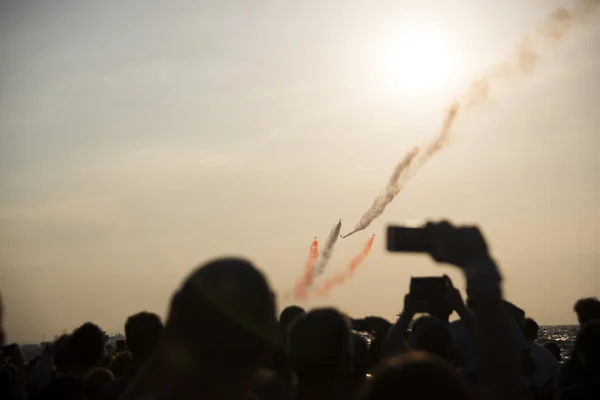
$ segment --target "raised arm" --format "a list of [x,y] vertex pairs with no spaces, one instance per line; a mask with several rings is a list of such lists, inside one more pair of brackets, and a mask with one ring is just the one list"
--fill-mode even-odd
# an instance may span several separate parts
[[517,347],[512,338],[510,331],[510,321],[507,309],[502,299],[501,276],[496,264],[489,255],[486,242],[479,230],[474,227],[457,228],[447,223],[428,224],[432,241],[431,255],[437,262],[455,265],[462,269],[465,274],[467,282],[467,293],[472,303],[471,308],[475,316],[475,320],[467,318],[474,330],[475,345],[482,381],[491,399],[521,399],[525,397],[525,390],[520,381],[521,364]]
[[406,294],[403,309],[396,322],[390,329],[385,339],[383,349],[382,357],[390,357],[400,352],[407,351],[410,347],[406,341],[407,332],[410,324],[415,314],[411,306],[411,301],[410,294]]

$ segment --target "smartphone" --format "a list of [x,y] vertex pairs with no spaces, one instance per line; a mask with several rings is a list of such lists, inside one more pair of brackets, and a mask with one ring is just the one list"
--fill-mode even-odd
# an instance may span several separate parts
[[423,295],[425,296],[442,294],[446,292],[448,285],[448,281],[446,277],[440,276],[442,277],[415,277],[411,278],[410,287],[410,292],[419,295]]
[[421,313],[429,313],[434,310],[438,310],[444,306],[445,300],[445,294],[449,286],[448,279],[442,276],[443,277],[415,277],[411,278],[410,287],[411,296],[415,298],[417,305],[415,311]]
[[429,233],[424,227],[387,226],[387,250],[390,252],[402,252],[429,253],[432,247],[432,242],[429,236]]

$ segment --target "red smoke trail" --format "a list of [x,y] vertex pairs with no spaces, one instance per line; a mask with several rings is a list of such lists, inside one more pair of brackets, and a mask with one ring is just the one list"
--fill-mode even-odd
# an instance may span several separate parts
[[316,237],[312,242],[309,251],[309,255],[307,261],[306,261],[303,275],[297,279],[294,289],[294,300],[304,300],[308,297],[308,293],[307,289],[311,286],[313,282],[313,278],[314,274],[315,264],[319,256],[319,243]]
[[339,273],[327,279],[323,285],[314,292],[318,296],[327,296],[334,287],[345,283],[347,279],[351,278],[354,274],[356,270],[364,261],[368,255],[373,245],[375,235],[373,235],[365,244],[361,252],[351,260],[347,270]]

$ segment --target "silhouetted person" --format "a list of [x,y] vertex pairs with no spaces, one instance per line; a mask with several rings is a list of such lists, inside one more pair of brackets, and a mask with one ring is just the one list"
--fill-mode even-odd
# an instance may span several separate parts
[[452,332],[449,326],[438,319],[433,317],[421,317],[415,322],[411,339],[411,344],[414,349],[428,352],[437,356],[443,359],[451,365],[456,366],[457,364],[456,349]]
[[370,327],[370,332],[374,337],[369,347],[370,364],[372,368],[380,362],[382,355],[382,350],[383,344],[388,333],[392,325],[389,321],[381,317],[373,316],[365,318]]
[[54,343],[52,347],[52,353],[54,361],[54,365],[56,369],[56,374],[58,378],[67,373],[72,369],[74,363],[69,344],[71,339],[71,335],[65,334],[59,337]]
[[[467,283],[466,291],[470,302],[470,309],[476,322],[473,326],[474,347],[477,355],[477,369],[481,390],[485,391],[487,398],[496,400],[521,399],[525,394],[521,381],[519,350],[510,336],[511,320],[507,306],[502,297],[502,277],[499,269],[488,251],[487,243],[480,230],[474,226],[457,227],[447,222],[429,223],[424,226],[424,237],[429,238],[428,253],[436,262],[454,265],[463,272]],[[409,302],[409,307],[405,299],[404,309],[395,325],[391,328],[386,341],[386,354],[394,354],[394,347],[403,342],[403,333],[410,320],[408,316],[419,310]],[[441,395],[443,399],[448,395]]]
[[349,378],[349,396],[355,399],[366,380],[368,371],[369,371],[371,366],[368,342],[363,337],[363,336],[357,333],[353,333],[352,338],[354,351],[353,354],[352,369]]
[[531,341],[535,341],[537,338],[539,330],[539,326],[536,321],[531,318],[525,318],[523,327],[524,333],[527,339]]
[[[130,351],[131,363],[123,370],[113,371],[117,379],[104,387],[103,399],[108,400],[116,400],[125,390],[141,366],[150,356],[155,351],[164,332],[164,326],[160,318],[157,314],[148,312],[142,312],[129,316],[125,324],[125,332],[126,346]],[[111,371],[112,365],[118,360],[116,359],[111,362]]]
[[105,347],[105,339],[104,332],[96,325],[88,322],[76,329],[71,335],[69,339],[69,355],[71,362],[69,370],[63,373],[61,377],[57,377],[53,382],[40,393],[40,397],[44,399],[84,399],[84,379],[89,372],[95,367],[104,355]]
[[298,318],[306,314],[305,310],[301,307],[294,305],[285,308],[280,314],[278,326],[279,326],[278,333],[279,333],[277,345],[274,350],[271,358],[266,364],[267,367],[275,371],[287,386],[290,393],[293,391],[293,380],[294,378],[292,369],[288,361],[286,352],[287,344],[286,342],[288,329],[291,324]]
[[555,357],[558,362],[561,362],[562,360],[561,348],[560,347],[556,342],[547,342],[542,346],[546,349]]
[[558,362],[553,354],[541,345],[535,342],[538,336],[539,328],[538,324],[531,318],[524,318],[522,325],[522,334],[526,341],[528,348],[524,349],[533,362],[533,372],[526,376],[531,379],[532,390],[536,391],[541,396],[548,397],[552,397],[555,385],[556,376],[558,371]]
[[[570,359],[560,367],[556,382],[556,392],[559,393],[565,388],[579,383],[586,379],[587,374],[578,354],[576,346]],[[595,298],[584,298],[577,301],[574,306],[574,311],[576,312],[580,326],[581,327],[588,322],[591,321],[600,319],[600,301]]]
[[146,312],[140,312],[129,317],[125,324],[125,330],[126,344],[131,353],[134,362],[136,366],[143,364],[150,355],[156,350],[158,343],[162,336],[164,331],[164,327],[160,318],[157,314]]
[[279,323],[281,328],[285,331],[290,325],[294,320],[306,314],[306,311],[301,307],[294,305],[285,308],[281,313],[279,319]]
[[86,400],[98,400],[102,398],[100,394],[104,386],[115,379],[114,375],[108,368],[98,367],[91,370],[85,378],[84,387],[84,391]]
[[582,326],[591,321],[600,319],[600,301],[596,298],[584,298],[577,301],[574,306],[574,311],[576,312],[580,326]]
[[51,384],[53,380],[68,376],[73,368],[74,364],[69,346],[70,346],[71,335],[64,334],[59,337],[51,344],[46,344],[41,355],[36,369],[35,388],[37,393],[42,393]]
[[289,347],[290,361],[298,379],[297,396],[298,400],[340,399],[344,397],[347,387],[347,383],[352,366],[353,343],[349,320],[335,309],[330,308],[314,309],[293,323],[289,331]]
[[458,400],[466,400],[470,398],[466,387],[458,377],[452,367],[438,357],[427,353],[415,351],[394,357],[384,361],[373,373],[373,378],[368,381],[364,392],[361,398],[365,400],[377,400],[400,399],[410,400],[431,399]]
[[186,280],[173,297],[164,333],[155,357],[142,367],[138,375],[124,394],[123,399],[139,399],[143,394],[172,399],[244,399],[252,386],[255,374],[266,358],[276,336],[276,322],[274,297],[264,276],[248,261],[236,258],[224,258],[211,261],[194,271]]
[[383,343],[392,324],[384,318],[377,316],[369,316],[362,319],[353,319],[352,323],[354,331],[360,331],[369,333],[373,338],[368,348],[369,350],[369,358],[371,367],[375,366],[380,361],[382,352]]
[[585,378],[579,383],[563,390],[559,395],[559,400],[585,400],[600,399],[600,320],[594,320],[585,323],[578,335],[576,342],[576,354],[581,360],[585,373]]

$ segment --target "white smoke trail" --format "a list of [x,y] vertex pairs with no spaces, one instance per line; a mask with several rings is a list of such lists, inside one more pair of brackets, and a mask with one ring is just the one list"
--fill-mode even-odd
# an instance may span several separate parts
[[382,214],[388,204],[396,197],[403,187],[403,177],[408,171],[408,169],[419,152],[419,148],[415,148],[406,154],[403,160],[395,167],[386,187],[385,193],[375,198],[372,205],[362,217],[359,222],[355,227],[353,231],[341,237],[345,238],[359,231],[366,229],[375,218]]
[[321,258],[317,262],[314,269],[314,277],[317,277],[323,274],[325,268],[332,256],[334,247],[339,237],[342,224],[341,219],[332,230],[329,236],[321,253]]
[[[465,93],[451,103],[444,117],[442,127],[438,135],[431,144],[424,147],[423,151],[417,148],[408,153],[405,158],[395,169],[385,194],[376,198],[372,205],[362,217],[353,231],[343,236],[345,238],[368,227],[373,220],[383,213],[385,208],[396,196],[407,181],[413,176],[438,152],[444,148],[447,143],[454,123],[460,109],[469,108],[486,102],[494,85],[510,83],[513,77],[533,74],[541,57],[541,40],[549,44],[555,44],[565,37],[574,27],[584,22],[600,9],[600,0],[579,0],[572,9],[559,8],[550,13],[547,19],[537,26],[533,35],[525,36],[516,49],[516,58],[511,62],[502,63],[493,67],[482,77],[474,81]],[[392,184],[392,179],[397,175],[398,179]],[[421,157],[415,157],[420,151]]]

